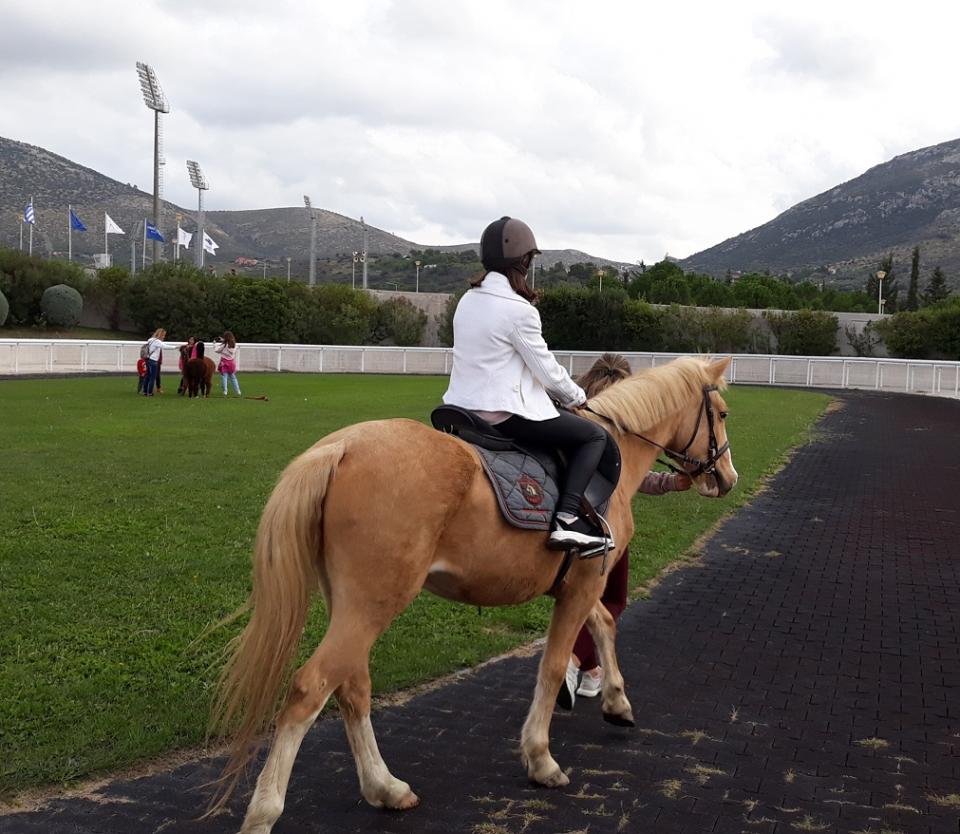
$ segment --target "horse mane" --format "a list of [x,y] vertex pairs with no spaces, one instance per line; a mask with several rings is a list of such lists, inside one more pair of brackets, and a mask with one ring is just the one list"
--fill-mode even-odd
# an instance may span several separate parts
[[696,357],[680,357],[665,365],[640,371],[603,389],[589,400],[590,409],[608,419],[619,431],[639,433],[647,431],[684,407],[694,398],[699,398],[704,386],[716,383],[721,388],[726,387],[723,379],[715,380],[710,371],[710,361]]

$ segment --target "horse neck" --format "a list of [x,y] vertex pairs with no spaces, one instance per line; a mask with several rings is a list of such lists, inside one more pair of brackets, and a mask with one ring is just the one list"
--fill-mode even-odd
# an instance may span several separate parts
[[[630,433],[617,435],[621,456],[621,474],[618,489],[623,490],[629,501],[636,493],[647,474],[651,469],[661,450],[655,446]],[[675,433],[675,418],[670,418],[644,433],[644,437],[666,446]]]

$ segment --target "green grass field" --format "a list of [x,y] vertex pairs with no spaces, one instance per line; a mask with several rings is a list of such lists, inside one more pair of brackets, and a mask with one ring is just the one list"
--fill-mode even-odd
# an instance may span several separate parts
[[[251,546],[261,508],[281,469],[317,438],[349,423],[394,415],[425,420],[445,388],[445,379],[434,377],[381,377],[240,374],[245,395],[268,394],[270,402],[232,399],[189,400],[175,396],[176,379],[167,374],[167,394],[149,399],[135,396],[136,377],[0,381],[0,425],[4,440],[0,463],[0,778],[0,799],[32,786],[65,783],[202,741],[221,648],[237,627],[218,632],[197,647],[189,646],[204,628],[244,602],[249,588]],[[638,534],[632,545],[632,579],[639,584],[685,553],[698,536],[750,496],[790,449],[802,441],[829,398],[808,392],[736,388],[728,392],[730,439],[741,483],[722,501],[703,499],[692,493],[637,499]],[[376,645],[371,669],[376,692],[395,690],[464,667],[542,635],[550,611],[547,599],[512,608],[483,610],[451,604],[423,594]],[[309,625],[304,652],[316,644],[324,626],[319,606]]]

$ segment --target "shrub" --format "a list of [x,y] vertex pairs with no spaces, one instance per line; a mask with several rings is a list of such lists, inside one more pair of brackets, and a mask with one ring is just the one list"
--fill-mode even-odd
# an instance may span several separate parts
[[853,325],[845,325],[844,330],[847,339],[849,343],[858,357],[872,357],[874,354],[874,349],[881,341],[875,330],[873,322],[867,322],[862,330],[859,333]]
[[809,310],[800,310],[792,313],[764,313],[777,340],[777,353],[789,355],[832,355],[837,347],[837,338],[838,320],[828,312]]
[[465,291],[465,290],[452,295],[448,298],[443,312],[436,317],[437,321],[437,335],[439,344],[443,346],[452,347],[453,343],[453,319],[457,306]]
[[50,324],[69,328],[75,326],[79,321],[83,307],[83,298],[77,290],[64,284],[59,284],[47,288],[42,294],[40,307],[45,320]]
[[3,326],[7,318],[9,311],[9,304],[1,291],[0,294],[0,326]]
[[78,265],[66,262],[49,260],[27,255],[16,250],[0,249],[0,290],[8,300],[10,324],[31,325],[42,320],[41,301],[43,292],[49,287],[60,284],[72,287],[82,294],[86,291],[89,280]]
[[931,339],[935,350],[948,358],[955,360],[960,360],[960,303],[956,303],[929,311],[931,322]]
[[664,349],[663,314],[646,302],[641,300],[627,300],[624,305],[623,319],[624,341],[623,345],[620,349],[640,351],[655,351]]
[[394,298],[381,303],[377,312],[377,335],[399,346],[414,346],[420,344],[428,319],[427,315],[405,298]]
[[86,297],[107,319],[112,330],[119,330],[124,300],[129,289],[131,281],[131,275],[125,267],[110,267],[98,271],[96,278],[90,285]]
[[923,358],[929,355],[933,348],[929,318],[927,311],[921,312],[901,312],[885,318],[876,323],[876,330],[882,336],[890,353],[897,357],[906,358]]

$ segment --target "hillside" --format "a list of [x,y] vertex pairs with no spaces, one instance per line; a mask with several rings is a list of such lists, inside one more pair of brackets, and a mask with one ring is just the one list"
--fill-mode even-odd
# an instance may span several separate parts
[[801,202],[765,224],[684,259],[681,267],[720,276],[728,270],[804,273],[819,269],[839,285],[861,285],[868,272],[875,269],[883,254],[894,253],[901,276],[907,272],[911,248],[919,244],[925,274],[940,264],[953,285],[960,283],[960,138],[899,156],[821,194]]
[[[129,263],[131,239],[145,217],[152,216],[152,195],[130,184],[125,184],[38,147],[0,137],[0,245],[18,247],[21,212],[32,194],[35,208],[34,253],[67,255],[67,206],[71,204],[89,231],[73,235],[74,258],[89,265],[92,255],[103,251],[104,211],[128,233],[124,236],[110,236],[110,247],[117,263]],[[302,207],[227,211],[207,210],[207,230],[220,246],[216,257],[209,260],[221,270],[229,267],[237,256],[266,261],[276,270],[286,270],[286,257],[291,257],[293,273],[303,275],[308,271],[310,236],[309,213]],[[362,247],[361,221],[318,208],[317,259],[350,261],[350,253]],[[368,225],[368,249],[372,261],[377,255],[407,254],[413,249],[435,248],[444,251],[479,250],[478,242],[441,247],[415,243]],[[164,201],[162,230],[166,233],[175,230],[177,213],[182,215],[184,229],[195,230],[195,211]],[[616,263],[575,250],[546,251],[541,260],[549,266],[560,261],[568,266],[576,262]],[[172,245],[167,245],[165,256],[172,260]],[[425,288],[429,287],[431,276],[423,274]]]

